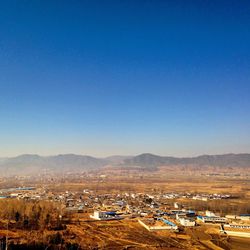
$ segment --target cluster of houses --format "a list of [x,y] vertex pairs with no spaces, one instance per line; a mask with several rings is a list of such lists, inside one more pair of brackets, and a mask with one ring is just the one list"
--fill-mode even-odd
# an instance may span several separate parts
[[35,187],[17,187],[15,188],[11,188],[1,189],[0,192],[0,199],[14,198],[17,199],[36,200],[39,200],[45,198],[46,194],[45,190],[40,188],[38,189]]
[[203,200],[208,199],[229,199],[232,195],[210,194],[192,194],[188,193],[184,194],[173,193],[151,194],[126,192],[122,193],[98,193],[92,190],[85,189],[80,192],[65,191],[59,192],[53,192],[49,191],[44,188],[26,187],[0,189],[0,198],[8,198],[38,200],[49,200],[59,202],[63,205],[65,212],[72,213],[90,213],[90,219],[107,221],[108,220],[119,220],[136,218],[141,225],[150,231],[157,230],[172,230],[177,231],[186,227],[193,227],[201,223],[214,224],[216,223],[221,225],[221,233],[231,235],[239,235],[245,237],[250,237],[250,214],[219,216],[210,211],[201,211],[197,212],[187,209],[177,202],[169,201],[169,199],[175,200],[179,198],[199,199]]
[[167,193],[163,195],[164,198],[169,199],[183,198],[197,200],[205,201],[212,200],[217,200],[228,199],[235,198],[235,197],[229,194],[221,194],[213,193],[215,194],[199,193]]
[[[243,237],[250,237],[250,219],[250,215],[228,215],[224,217],[219,216],[210,211],[205,211],[204,215],[198,214],[194,211],[190,210],[171,210],[167,212],[160,211],[162,212],[154,214],[148,215],[138,215],[137,219],[140,225],[150,231],[165,230],[171,230],[177,232],[182,229],[186,227],[195,227],[196,225],[205,223],[208,224],[220,224],[220,232],[227,235]],[[118,213],[115,211],[101,211],[95,210],[93,216],[91,213],[90,218],[97,220],[119,220],[128,218],[124,215],[126,214]],[[246,224],[247,221],[249,224]]]

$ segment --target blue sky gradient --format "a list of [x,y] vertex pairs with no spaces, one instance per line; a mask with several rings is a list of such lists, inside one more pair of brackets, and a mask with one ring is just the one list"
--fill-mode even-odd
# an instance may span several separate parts
[[147,0],[123,1],[37,1],[17,1],[0,1],[0,156],[10,156],[25,153],[35,153],[45,155],[64,153],[88,154],[98,156],[118,154],[136,154],[148,152],[164,155],[187,156],[236,152],[250,152],[250,1],[183,1],[151,1]]

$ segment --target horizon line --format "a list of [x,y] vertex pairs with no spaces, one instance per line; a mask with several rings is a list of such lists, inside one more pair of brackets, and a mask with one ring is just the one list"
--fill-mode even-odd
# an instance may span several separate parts
[[164,155],[147,152],[143,152],[145,153],[133,154],[134,155],[121,154],[109,155],[101,157],[94,155],[85,154],[69,153],[61,153],[49,155],[38,154],[34,153],[26,153],[10,156],[0,156],[0,159],[9,158],[15,158],[23,156],[35,156],[44,157],[63,156],[70,155],[79,156],[83,156],[102,159],[113,157],[134,157],[142,155],[152,155],[162,157],[184,158],[194,158],[202,156],[212,156],[231,155],[239,155],[250,154],[250,151],[248,154],[247,152],[235,153],[231,152],[225,153],[205,154],[207,153],[202,154],[198,154],[193,156],[182,156]]

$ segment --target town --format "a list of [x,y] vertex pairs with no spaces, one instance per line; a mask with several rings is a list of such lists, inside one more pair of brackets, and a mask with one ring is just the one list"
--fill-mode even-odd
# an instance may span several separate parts
[[155,192],[148,193],[130,192],[97,193],[93,190],[89,189],[84,189],[80,192],[65,191],[63,192],[53,192],[43,186],[39,188],[21,186],[23,187],[0,189],[0,199],[13,199],[29,201],[48,201],[60,204],[61,217],[66,217],[70,214],[74,221],[78,220],[82,222],[92,220],[110,221],[113,220],[138,220],[138,223],[149,231],[164,230],[170,230],[176,232],[182,232],[185,227],[195,227],[204,224],[210,225],[212,228],[216,228],[220,234],[237,236],[242,237],[250,237],[250,214],[226,214],[222,211],[221,213],[214,213],[213,211],[197,209],[199,207],[189,207],[185,204],[185,200],[198,200],[204,203],[214,200],[220,200],[237,199],[234,195],[229,194],[191,193],[175,193],[175,192],[159,194]]

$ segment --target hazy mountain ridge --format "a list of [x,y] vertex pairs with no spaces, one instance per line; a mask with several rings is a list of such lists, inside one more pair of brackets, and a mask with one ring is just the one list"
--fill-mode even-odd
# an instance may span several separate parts
[[250,167],[250,154],[234,154],[212,155],[203,155],[195,157],[189,157],[181,158],[173,157],[159,156],[151,154],[142,154],[126,160],[123,162],[127,165],[135,166],[152,167],[164,166],[181,165],[190,165],[207,166],[230,167]]
[[29,155],[21,155],[16,157],[3,159],[2,162],[0,159],[0,168],[1,172],[5,172],[7,174],[29,174],[38,173],[42,171],[49,170],[57,172],[62,171],[78,171],[85,170],[96,169],[108,164],[108,160],[96,158],[90,156],[86,156],[70,154],[66,154],[64,155],[49,156]]
[[99,169],[107,165],[114,166],[120,165],[118,166],[130,167],[137,166],[151,170],[153,170],[160,166],[190,165],[197,166],[237,167],[250,167],[250,154],[235,154],[213,155],[203,155],[196,157],[183,158],[160,156],[146,153],[135,156],[112,156],[104,158],[98,158],[84,155],[66,154],[51,156],[28,155],[28,154],[10,158],[0,158],[0,169],[2,174],[26,174],[37,173],[45,170],[45,169],[57,172],[64,171],[74,171],[72,172]]

